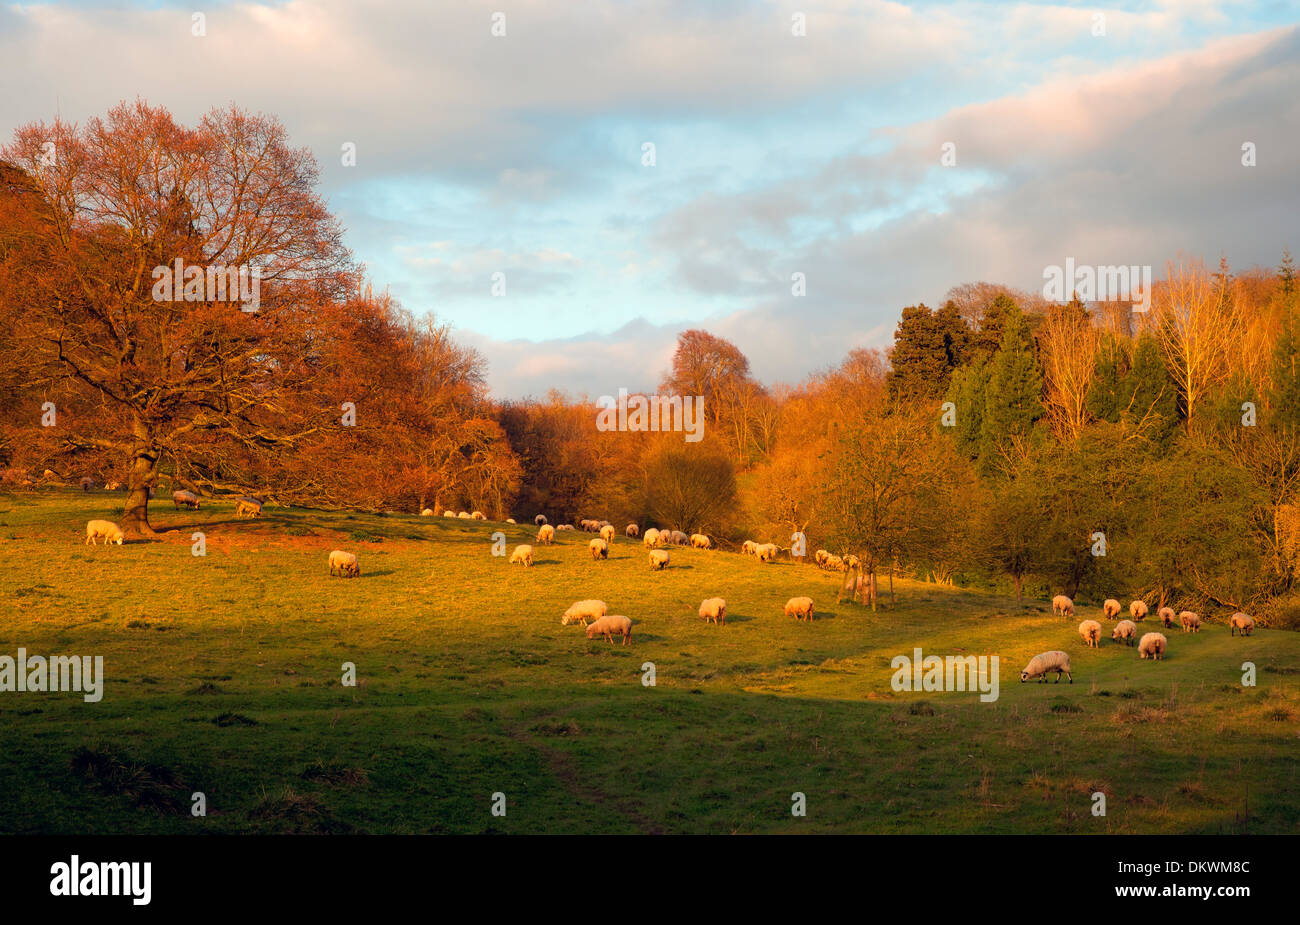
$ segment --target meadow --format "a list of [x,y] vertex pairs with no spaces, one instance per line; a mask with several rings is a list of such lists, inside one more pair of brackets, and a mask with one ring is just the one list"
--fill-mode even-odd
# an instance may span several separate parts
[[[642,544],[619,536],[607,562],[592,562],[582,532],[564,533],[527,569],[492,555],[492,532],[503,531],[510,546],[534,540],[533,526],[271,507],[258,520],[235,520],[232,505],[209,500],[200,511],[176,511],[160,497],[150,508],[159,539],[103,548],[83,545],[86,520],[121,517],[120,493],[48,490],[0,495],[0,653],[103,655],[106,678],[102,702],[86,703],[76,693],[0,693],[0,833],[64,833],[1280,833],[1300,831],[1300,634],[1266,629],[1235,639],[1220,619],[1192,636],[1171,629],[1166,660],[1150,662],[1106,636],[1099,651],[1085,648],[1075,631],[1079,618],[1100,618],[1100,601],[1078,601],[1074,620],[1053,618],[1049,604],[900,579],[879,612],[835,600],[839,576],[786,558],[769,566],[728,551],[673,549],[670,569],[652,573]],[[889,661],[918,647],[927,654],[999,656],[1000,697],[988,704],[975,693],[895,692]],[[630,646],[610,645],[558,620],[570,602],[597,597],[636,623]],[[1033,654],[1057,647],[1072,656],[1074,683],[1019,684],[1019,671]],[[331,578],[325,561],[335,547],[359,554],[360,579]],[[815,598],[817,620],[799,624],[781,614],[786,599],[803,593]],[[729,602],[726,626],[707,625],[696,616],[702,598],[718,595]],[[1257,686],[1242,686],[1244,661],[1257,665]],[[189,812],[194,791],[206,795],[207,816]],[[205,533],[206,556],[190,554],[195,530]],[[806,816],[791,815],[793,793],[806,795]],[[342,684],[344,662],[356,664],[357,685]],[[1091,813],[1095,792],[1106,793],[1106,816]],[[506,814],[492,815],[493,793],[505,794]],[[655,686],[642,684],[645,662],[655,665]]]

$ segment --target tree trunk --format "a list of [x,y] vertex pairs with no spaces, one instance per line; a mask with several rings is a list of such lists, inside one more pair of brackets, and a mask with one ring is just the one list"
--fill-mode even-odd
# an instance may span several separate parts
[[873,567],[869,573],[868,584],[868,593],[870,598],[871,606],[873,613],[877,611],[877,578],[876,571]]
[[148,524],[148,504],[150,491],[156,482],[156,471],[158,460],[158,452],[144,423],[137,418],[134,427],[135,437],[131,467],[128,477],[128,491],[122,526],[124,533],[136,533],[145,537],[153,537],[157,534]]
[[1019,575],[1014,575],[1013,579],[1016,591],[1016,595],[1018,603],[1022,603],[1022,592],[1023,576]]

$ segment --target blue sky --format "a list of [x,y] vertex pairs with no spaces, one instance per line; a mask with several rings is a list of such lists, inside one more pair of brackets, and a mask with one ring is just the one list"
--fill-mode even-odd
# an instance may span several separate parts
[[[1144,3],[855,3],[541,2],[313,2],[205,4],[206,36],[191,36],[191,5],[10,5],[0,10],[0,132],[54,114],[82,120],[125,98],[143,97],[188,121],[227,101],[277,115],[322,164],[322,187],[371,277],[417,315],[432,311],[487,357],[494,395],[514,398],[555,388],[594,395],[655,386],[679,329],[702,325],[737,342],[764,381],[794,381],[837,362],[853,346],[886,346],[902,306],[922,300],[934,305],[950,286],[983,278],[1037,289],[1044,265],[1065,261],[1162,265],[1182,252],[1240,265],[1276,264],[1283,245],[1297,250],[1300,43],[1294,4],[1227,0],[1154,0]],[[1258,145],[1257,167],[1239,163],[1244,140]],[[792,272],[806,274],[807,296],[790,295]],[[956,145],[957,166],[940,166],[941,144]],[[357,145],[356,166],[339,163],[344,141]],[[496,11],[505,13],[506,36],[489,34]],[[806,36],[790,34],[795,13],[806,14]],[[492,296],[493,273],[505,274],[506,295]],[[655,144],[656,166],[641,164],[646,142]]]

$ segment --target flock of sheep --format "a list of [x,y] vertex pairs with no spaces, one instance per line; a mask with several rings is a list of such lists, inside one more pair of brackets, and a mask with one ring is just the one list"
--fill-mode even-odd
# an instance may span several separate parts
[[[561,617],[561,625],[583,624],[588,639],[604,636],[610,643],[617,634],[625,645],[631,640],[632,624],[627,616],[608,614],[605,601],[584,600],[574,603]],[[642,532],[638,524],[628,523],[623,532],[629,539],[639,538],[648,550],[651,570],[663,570],[671,564],[667,546],[689,546],[699,549],[715,548],[708,535],[651,527]],[[1149,632],[1138,638],[1138,624],[1149,615],[1149,607],[1143,600],[1133,600],[1128,607],[1130,619],[1119,619],[1112,629],[1111,640],[1132,647],[1136,642],[1139,659],[1163,660],[1169,639],[1161,632]],[[1072,684],[1069,654],[1057,649],[1034,656],[1021,673],[1021,682],[1036,678],[1042,681],[1055,670],[1057,684],[1064,673]],[[587,544],[593,560],[606,560],[617,531],[608,520],[579,519],[579,529],[600,535]],[[1200,632],[1202,621],[1198,614],[1162,606],[1156,615],[1166,630],[1178,624],[1184,633]],[[86,544],[123,544],[121,527],[111,521],[91,520],[86,525]],[[330,576],[357,578],[361,573],[357,555],[341,550],[332,550],[328,558]],[[858,556],[838,556],[819,548],[812,558],[821,569],[844,571],[860,567]],[[698,616],[706,622],[726,625],[726,601],[718,596],[702,601]],[[811,621],[815,616],[814,600],[803,595],[789,599],[783,611],[787,617]],[[776,544],[744,540],[740,553],[753,556],[762,562],[775,561],[781,549]],[[536,542],[542,546],[554,543],[557,531],[575,530],[571,524],[551,525],[545,515],[539,514],[533,519],[538,529]],[[1103,629],[1100,621],[1086,618],[1078,625],[1078,632],[1086,647],[1100,648]],[[1238,611],[1229,618],[1230,635],[1250,636],[1254,628],[1253,617]],[[254,497],[235,498],[237,517],[261,515],[263,503]],[[509,563],[532,567],[535,554],[532,544],[520,544],[511,552]],[[191,491],[179,490],[172,493],[175,508],[200,509],[201,499]],[[1073,599],[1059,594],[1052,601],[1053,614],[1068,619],[1075,615]],[[1102,606],[1102,619],[1115,621],[1124,609],[1117,599],[1106,599]],[[445,510],[443,517],[486,521],[484,513]],[[81,480],[82,489],[88,491],[94,482],[87,477]],[[420,515],[432,516],[435,512],[425,507]]]
[[[1168,646],[1168,638],[1160,632],[1149,632],[1137,638],[1138,624],[1149,615],[1149,606],[1143,600],[1133,600],[1129,606],[1130,619],[1117,620],[1111,635],[1113,641],[1131,646],[1136,642],[1139,659],[1162,660]],[[1063,672],[1072,681],[1071,668],[1068,654],[1058,649],[1036,655],[1021,673],[1021,682],[1035,678],[1045,681],[1048,673],[1055,670],[1057,684]],[[1173,629],[1176,620],[1184,633],[1197,633],[1203,625],[1200,616],[1190,610],[1176,614],[1172,608],[1163,605],[1156,614],[1165,629]],[[1103,628],[1098,620],[1086,619],[1078,625],[1078,633],[1088,648],[1100,648]],[[1254,618],[1242,612],[1236,612],[1228,620],[1231,636],[1250,636],[1254,628]],[[1057,595],[1052,602],[1053,614],[1068,619],[1075,616],[1074,603],[1067,595]],[[1102,606],[1102,619],[1113,620],[1119,617],[1124,608],[1117,599],[1106,599]]]

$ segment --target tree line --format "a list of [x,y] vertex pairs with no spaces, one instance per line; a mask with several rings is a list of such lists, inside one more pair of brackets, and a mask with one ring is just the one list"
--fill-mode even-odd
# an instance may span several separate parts
[[[1016,593],[1123,594],[1273,614],[1280,623],[1300,619],[1295,583],[1300,561],[1300,309],[1292,260],[1239,273],[1182,256],[1167,265],[1145,312],[1120,302],[1051,304],[1038,295],[983,281],[953,288],[939,307],[903,307],[890,350],[852,349],[842,363],[795,384],[761,384],[737,346],[702,329],[682,332],[659,394],[704,396],[705,439],[688,445],[679,433],[598,431],[596,403],[558,391],[525,400],[498,401],[487,392],[484,359],[431,317],[417,318],[368,283],[316,188],[319,173],[310,151],[292,147],[278,120],[227,107],[185,127],[164,110],[137,100],[79,126],[57,121],[23,126],[0,151],[0,406],[0,467],[10,483],[43,471],[121,481],[125,488],[124,528],[148,535],[150,488],[163,483],[207,494],[249,493],[283,503],[400,511],[481,509],[500,519],[601,517],[710,533],[724,544],[752,538],[858,556],[861,565],[845,575],[845,592],[877,607],[878,581],[900,575],[1008,588]],[[255,310],[178,285],[174,297],[158,299],[153,274],[172,266],[255,267],[262,291]]]

